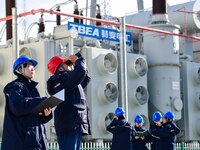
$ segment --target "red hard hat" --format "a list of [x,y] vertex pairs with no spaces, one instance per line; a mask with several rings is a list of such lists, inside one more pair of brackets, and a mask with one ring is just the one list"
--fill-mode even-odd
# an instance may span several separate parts
[[67,58],[63,58],[58,56],[55,56],[51,58],[48,62],[47,67],[49,72],[54,75],[56,71],[58,66],[62,63],[67,61],[68,59]]

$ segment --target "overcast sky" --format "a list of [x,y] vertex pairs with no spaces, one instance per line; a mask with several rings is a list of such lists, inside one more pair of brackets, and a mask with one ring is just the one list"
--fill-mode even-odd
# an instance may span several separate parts
[[[56,5],[56,4],[61,3],[68,1],[69,0],[17,0],[17,4],[18,10],[17,8],[18,13],[21,13],[25,11],[29,11],[33,9],[38,9],[40,8],[49,9]],[[110,10],[112,16],[119,17],[126,15],[128,13],[137,11],[137,0],[110,0],[111,10],[111,12]],[[40,18],[40,14],[36,14],[38,15],[34,15],[26,17],[26,25],[25,23],[26,30],[30,25],[30,24],[34,22],[38,22],[39,18]],[[65,5],[61,7],[62,12],[69,13],[73,13],[74,4],[76,4],[73,1],[72,3]],[[49,26],[51,23],[52,27],[56,23],[51,21],[55,20],[55,15],[52,15],[44,14],[44,17],[48,24]],[[0,18],[5,17],[5,1],[7,0],[0,0],[1,1],[0,10]],[[190,1],[191,0],[167,0],[167,1],[169,5],[173,5]],[[86,6],[86,2],[87,0],[78,0],[79,9],[80,8],[85,8]],[[144,0],[144,7],[146,8],[150,8],[152,4],[152,0]],[[5,22],[0,22],[0,37],[1,35],[1,30]],[[23,23],[24,22],[24,18],[20,18],[19,21],[19,25]],[[86,14],[86,10],[82,13],[85,15]],[[37,26],[34,26],[33,29],[34,31],[34,28],[37,28]],[[88,0],[89,5],[90,5],[90,0]],[[61,18],[64,19],[66,18]],[[104,0],[100,0],[102,1]]]

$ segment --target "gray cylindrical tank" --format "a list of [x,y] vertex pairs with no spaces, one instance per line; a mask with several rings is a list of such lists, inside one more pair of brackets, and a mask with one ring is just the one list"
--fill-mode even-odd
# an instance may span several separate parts
[[[187,27],[188,33],[196,33],[195,29],[196,30],[200,31],[200,19],[199,15],[200,7],[200,0],[195,0],[197,1],[191,1],[186,3],[174,5],[172,6],[168,6],[167,10],[170,22],[178,25],[181,27],[180,30],[183,31],[185,27]],[[148,10],[150,11],[146,11],[140,12],[136,14],[131,14],[127,16],[126,17],[126,23],[131,24],[143,26],[147,26],[151,24],[152,14],[152,10]],[[186,12],[177,12],[177,10],[184,11]],[[192,12],[190,13],[185,13],[187,12]]]
[[[164,35],[159,33],[151,32],[144,32],[143,36],[144,40],[144,53],[147,57],[147,61],[149,66],[148,77],[148,83],[150,106],[150,111],[151,115],[154,111],[158,110],[164,113],[167,111],[172,111],[175,113],[176,119],[181,119],[181,110],[183,106],[182,101],[180,98],[180,77],[179,72],[180,68],[179,63],[179,40],[178,36]],[[178,33],[179,31],[179,26],[172,25],[168,24],[156,24],[149,27],[171,32]]]

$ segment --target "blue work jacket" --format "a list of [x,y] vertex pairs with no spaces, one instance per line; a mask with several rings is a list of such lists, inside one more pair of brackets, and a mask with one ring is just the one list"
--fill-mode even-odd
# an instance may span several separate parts
[[[152,135],[150,136],[151,138],[151,142],[150,140],[151,144],[151,150],[156,150],[156,145],[158,141],[160,138]],[[150,126],[150,132],[156,130],[163,127],[160,126],[157,126],[153,121]]]
[[[145,137],[144,140],[140,139],[135,139],[135,137],[133,137],[132,144],[132,150],[148,150],[147,146],[146,145],[150,140],[148,139],[150,139],[149,135]],[[138,127],[134,126],[133,129],[133,130],[135,133],[139,132],[143,132],[146,130],[142,127]]]
[[159,139],[156,143],[156,150],[174,150],[176,149],[175,144],[176,140],[176,136],[179,132],[180,134],[180,129],[178,128],[174,122],[166,122],[168,123],[164,123],[161,127],[151,131],[151,134],[154,136],[159,138]]
[[80,132],[84,135],[86,135],[91,134],[88,116],[88,104],[85,96],[84,89],[88,84],[90,80],[86,66],[84,57],[81,57],[76,60],[75,64],[74,69],[73,71],[59,73],[52,76],[51,76],[47,82],[47,88],[50,95],[54,95],[56,93],[64,89],[65,91],[65,98],[64,102],[63,102],[57,106],[54,112],[54,120],[56,133],[58,136],[69,135],[73,135]]
[[117,120],[115,118],[107,128],[107,131],[111,132],[113,135],[112,141],[111,150],[132,150],[132,141],[131,143],[132,139],[133,135],[132,136],[132,132],[133,134],[131,124],[124,119],[120,120]]
[[26,79],[23,75],[19,75],[18,79],[15,80],[7,84],[4,89],[5,99],[6,97],[5,112],[3,128],[3,134],[2,139],[1,150],[47,150],[46,139],[46,133],[45,128],[43,124],[48,122],[52,117],[52,113],[48,116],[44,116],[43,114],[36,114],[32,113],[33,108],[45,99],[45,97],[40,97],[40,96],[36,87],[37,83],[31,80]]

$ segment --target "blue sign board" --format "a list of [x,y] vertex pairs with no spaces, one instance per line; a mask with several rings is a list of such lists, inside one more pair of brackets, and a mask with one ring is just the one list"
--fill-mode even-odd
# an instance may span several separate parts
[[[72,28],[76,29],[78,33],[78,35],[83,36],[85,36],[93,38],[108,40],[109,41],[120,42],[120,38],[119,34],[120,34],[118,30],[106,28],[94,26],[82,24],[72,22],[68,22],[68,30],[70,30]],[[126,42],[127,44],[131,44],[132,37],[130,32],[126,32]]]

